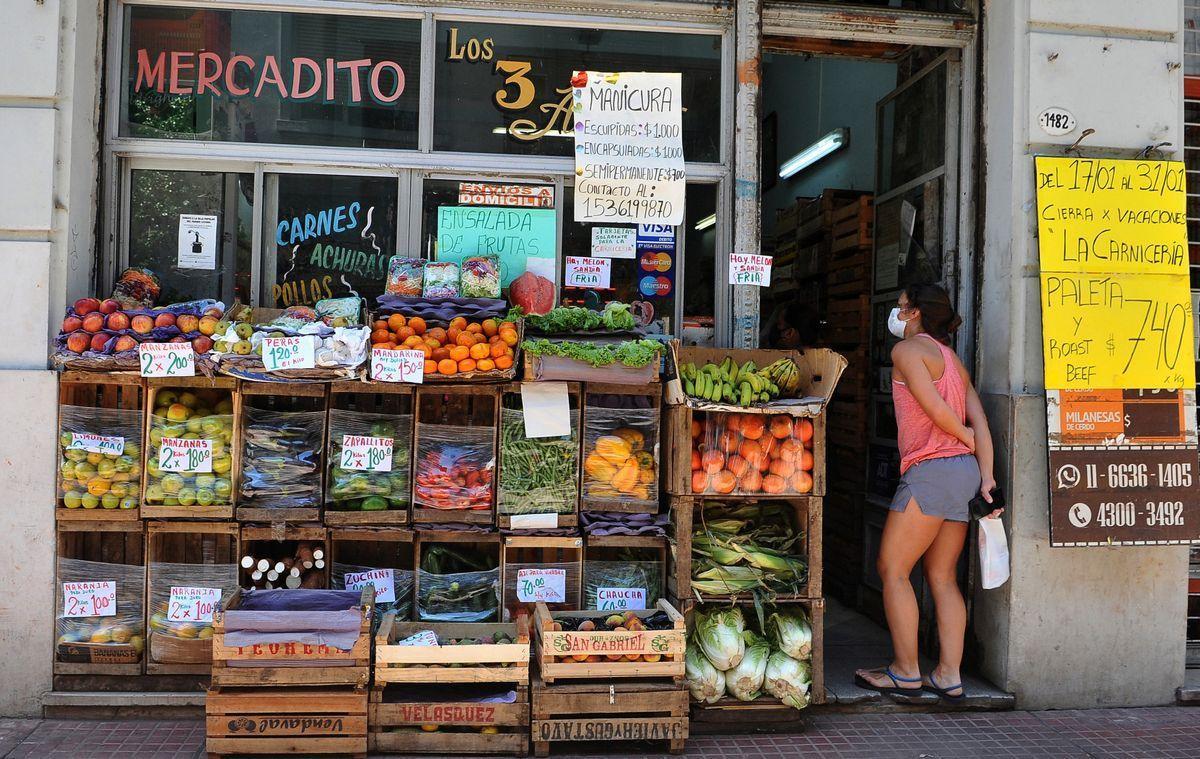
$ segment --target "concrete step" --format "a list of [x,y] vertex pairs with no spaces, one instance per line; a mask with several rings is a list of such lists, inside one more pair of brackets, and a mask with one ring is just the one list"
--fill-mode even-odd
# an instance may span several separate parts
[[47,719],[171,719],[204,718],[205,695],[203,691],[165,692],[143,691],[50,691],[42,696],[43,714]]

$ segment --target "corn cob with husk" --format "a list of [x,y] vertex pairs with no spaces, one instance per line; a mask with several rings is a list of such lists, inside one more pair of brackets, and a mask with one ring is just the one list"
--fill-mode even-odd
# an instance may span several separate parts
[[769,600],[774,594],[798,592],[807,577],[806,557],[792,553],[792,549],[803,536],[791,523],[789,510],[781,504],[755,504],[733,505],[705,502],[692,537],[693,568],[692,575],[692,589],[702,601],[705,596],[735,596],[749,593]]

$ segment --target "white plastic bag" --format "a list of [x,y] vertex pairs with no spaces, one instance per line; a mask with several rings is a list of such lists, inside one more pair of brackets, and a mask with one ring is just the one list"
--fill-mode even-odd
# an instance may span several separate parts
[[999,518],[986,517],[979,520],[978,542],[982,585],[983,589],[993,589],[1002,586],[1009,578],[1009,551],[1003,523]]

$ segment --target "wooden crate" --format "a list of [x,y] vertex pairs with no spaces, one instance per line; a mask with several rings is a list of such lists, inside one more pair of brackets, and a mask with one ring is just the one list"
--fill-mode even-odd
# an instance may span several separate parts
[[654,599],[664,597],[668,586],[668,561],[669,555],[668,538],[664,536],[642,535],[619,535],[599,536],[587,535],[585,539],[584,563],[581,607],[585,609],[596,608],[603,611],[622,611],[634,607],[615,606],[597,607],[589,604],[588,590],[589,584],[589,566],[594,562],[626,562],[631,560],[656,564],[660,580],[659,587],[644,588],[646,604],[651,603]]
[[[366,687],[370,676],[370,630],[374,601],[370,587],[362,589],[359,606],[361,613],[360,630],[356,641],[350,649],[344,650],[324,645],[285,643],[245,648],[225,645],[225,613],[239,607],[243,597],[240,590],[224,603],[222,609],[214,618],[212,683],[214,687],[279,686],[290,689],[299,686],[331,686]],[[303,663],[295,666],[278,666],[274,662]]]
[[[822,548],[823,526],[823,497],[768,497],[747,501],[747,503],[764,502],[788,503],[795,509],[794,528],[805,533],[800,544],[808,565],[807,581],[799,592],[777,595],[769,600],[776,603],[807,603],[822,596],[823,553]],[[698,600],[691,588],[692,566],[692,538],[698,511],[706,499],[699,497],[672,497],[670,499],[674,538],[672,542],[672,559],[668,572],[668,590],[670,598],[678,603]],[[704,602],[719,603],[726,600],[738,602],[754,599],[750,593],[724,597],[705,597]]]
[[[159,563],[208,565],[228,565],[233,568],[231,581],[236,582],[237,575],[239,530],[237,523],[185,522],[146,522],[147,603],[145,612],[149,621],[157,613],[167,614],[166,610],[154,607],[151,592],[156,583],[155,565]],[[162,634],[148,623],[146,673],[154,675],[209,675],[211,671],[212,638],[184,638]],[[203,581],[187,584],[204,586]]]
[[286,688],[214,688],[208,691],[206,702],[206,750],[210,759],[234,755],[347,754],[365,759],[367,753],[368,695],[365,687],[298,687]]
[[[529,682],[530,636],[527,618],[519,617],[514,623],[438,623],[401,621],[390,611],[385,615],[375,638],[376,647],[374,685],[378,687],[394,684],[507,683],[526,686]],[[511,644],[419,646],[397,645],[397,642],[423,631],[433,631],[440,640],[491,636],[498,632],[506,633],[515,640]]]
[[531,729],[535,756],[547,757],[552,744],[568,742],[629,741],[665,741],[671,754],[682,754],[689,733],[688,694],[686,687],[672,683],[627,681],[571,683],[550,685],[535,677],[532,688],[532,712]]
[[410,503],[403,509],[389,509],[381,511],[346,511],[335,509],[331,493],[332,483],[328,470],[333,462],[327,462],[327,470],[323,516],[324,523],[329,526],[357,526],[361,525],[397,527],[409,524],[412,492],[412,460],[411,451],[413,428],[415,385],[402,383],[351,381],[332,382],[329,386],[328,406],[331,414],[327,457],[331,456],[333,442],[332,411],[345,411],[403,417],[409,417],[406,429],[410,451],[408,469],[409,485],[405,494]]
[[[102,373],[67,370],[59,375],[59,403],[61,424],[61,408],[65,406],[104,409],[117,409],[140,412],[139,435],[136,440],[125,441],[142,447],[146,432],[146,421],[143,403],[145,391],[145,385],[140,375],[132,373]],[[59,494],[56,498],[55,518],[59,521],[68,520],[97,521],[102,520],[135,521],[140,518],[139,509],[66,508]],[[131,493],[141,504],[141,474],[130,481]],[[139,453],[138,466],[143,467],[143,460]],[[59,448],[61,457],[62,450],[60,441]]]
[[[501,592],[502,608],[513,618],[528,615],[537,601],[543,600],[551,610],[578,610],[581,606],[583,541],[580,537],[522,536],[509,535],[504,537],[501,552]],[[537,584],[537,577],[521,577],[526,570],[555,570],[554,574],[561,575],[563,582],[562,595],[558,594],[557,589],[543,584],[539,590],[529,583]],[[551,598],[563,598],[552,602]]]
[[[292,525],[277,523],[273,525],[242,525],[240,529],[240,551],[242,557],[267,558],[273,562],[295,557],[299,543],[320,543],[323,556],[316,560],[323,562],[323,566],[318,565],[313,567],[320,572],[320,588],[328,588],[331,559],[328,538],[328,530],[323,527],[307,525]],[[255,568],[242,565],[239,577],[241,588],[253,587],[252,573]]]
[[[521,383],[513,383],[503,387],[501,395],[501,425],[498,437],[497,484],[497,526],[505,530],[574,527],[578,525],[580,476],[582,457],[581,451],[582,433],[582,386],[576,382],[567,382],[567,392],[573,418],[574,438],[570,441],[576,458],[572,484],[573,491],[555,512],[513,514],[503,513],[505,492],[503,477],[508,472],[503,449],[503,418],[505,410],[521,412]],[[514,499],[519,503],[529,496],[527,494]],[[560,438],[546,439],[560,445]]]
[[[658,493],[663,474],[659,453],[662,435],[660,385],[640,386],[600,383],[588,383],[584,385],[583,438],[582,457],[583,469],[580,480],[580,507],[582,511],[606,511],[630,513],[657,513],[659,509]],[[600,435],[607,435],[619,427],[600,422],[600,412],[608,409],[588,403],[591,397],[606,395],[642,397],[647,399],[650,409],[624,409],[632,425],[642,432],[648,423],[651,427],[645,437],[643,450],[650,453],[654,458],[655,474],[653,482],[638,482],[648,490],[647,498],[609,495],[592,491],[591,477],[587,471],[587,457],[593,453],[589,448],[589,440],[593,441]]]
[[[494,524],[495,510],[496,472],[495,466],[499,421],[499,385],[464,384],[421,388],[417,390],[413,453],[414,462],[413,479],[412,518],[414,523],[434,524],[443,523]],[[431,508],[421,502],[420,488],[422,449],[422,425],[430,425],[426,429],[426,441],[437,426],[451,426],[489,428],[492,468],[488,508],[475,510]]]
[[585,362],[558,356],[545,358],[523,351],[523,369],[522,378],[526,381],[565,381],[585,383],[600,381],[617,384],[643,386],[660,383],[658,362],[652,362],[643,367],[628,367],[618,363],[609,366],[595,367]]
[[[232,378],[195,376],[196,377],[146,378],[146,398],[145,411],[146,443],[143,447],[144,454],[142,488],[142,504],[141,517],[151,519],[195,519],[228,520],[233,518],[239,485],[241,465],[241,447],[239,421],[241,416],[241,394],[238,389],[238,381]],[[152,416],[159,392],[176,389],[195,392],[209,390],[228,392],[232,401],[233,430],[232,439],[228,444],[231,460],[231,468],[227,474],[215,473],[218,477],[228,480],[231,490],[229,498],[211,506],[147,503],[146,494],[152,483],[148,464],[151,455],[149,443],[153,425]]]
[[[144,533],[142,521],[103,520],[95,521],[71,520],[57,524],[57,557],[140,567],[142,580],[134,586],[141,599],[141,629],[132,632],[144,642],[140,645],[134,641],[122,645],[81,642],[60,643],[57,622],[52,630],[55,654],[53,669],[55,675],[106,675],[135,676],[143,673],[145,629]],[[125,591],[118,585],[118,602]],[[55,573],[56,590],[62,581]],[[111,578],[96,577],[97,582]],[[55,611],[56,618],[61,610],[57,607]]]
[[[260,382],[244,381],[240,384],[242,400],[238,422],[242,450],[238,460],[239,472],[239,487],[244,484],[241,468],[247,456],[246,448],[249,444],[245,431],[248,408],[263,410],[326,412],[326,385],[317,383],[293,382]],[[238,503],[236,514],[239,522],[320,522],[324,465],[319,461],[316,470],[312,475],[317,487],[313,506],[270,508],[257,506],[239,490]],[[323,462],[326,448],[323,432],[318,448]]]
[[850,202],[835,207],[832,212],[831,222],[829,226],[831,242],[831,252],[835,254],[841,251],[859,248],[871,248],[873,241],[873,222],[874,218],[873,195],[863,195]]
[[[363,567],[373,569],[392,569],[401,576],[393,575],[394,594],[397,599],[393,602],[378,602],[387,604],[389,609],[393,604],[407,607],[409,612],[404,618],[410,617],[414,599],[412,594],[414,585],[415,536],[411,529],[396,527],[337,527],[329,529],[331,587],[339,588],[344,585],[338,581],[338,570],[346,566]],[[376,630],[383,615],[377,611],[375,625]],[[376,588],[377,600],[381,591]]]
[[[461,691],[463,700],[425,701],[410,701],[383,688],[373,688],[370,693],[369,716],[369,748],[374,753],[435,755],[454,754],[503,754],[521,756],[528,754],[530,712],[529,685],[507,686],[517,694],[513,703],[480,703],[466,700],[479,686],[453,686],[446,699],[454,699]],[[430,724],[438,729],[426,731]]]
[[[645,618],[659,611],[665,612],[672,621],[672,629],[665,630],[568,632],[555,629],[554,617],[593,618],[603,616],[603,612],[556,612],[553,616],[544,603],[538,603],[535,610],[534,625],[540,674],[543,681],[550,683],[560,680],[599,678],[669,678],[682,682],[685,667],[686,627],[683,616],[665,599],[660,599],[654,609],[632,611],[638,618]],[[658,656],[658,661],[614,661],[607,658],[618,653],[622,656]],[[600,656],[605,660],[593,662],[561,659],[575,656]]]
[[[496,576],[497,616],[500,610],[499,595],[502,573],[500,568],[501,534],[490,532],[462,531],[431,528],[421,528],[416,533],[416,547],[414,585],[414,609],[413,618],[419,621],[421,617],[420,601],[422,597],[422,570],[420,569],[425,552],[431,547],[440,544],[451,544],[458,550],[481,553],[485,552],[496,557],[496,567],[494,571]],[[434,621],[430,620],[425,625]]]

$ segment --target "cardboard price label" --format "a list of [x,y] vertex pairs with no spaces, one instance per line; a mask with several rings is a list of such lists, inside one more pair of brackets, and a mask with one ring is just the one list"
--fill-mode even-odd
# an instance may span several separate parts
[[63,597],[63,617],[69,618],[88,617],[107,617],[116,615],[116,581],[98,581],[96,582],[74,582],[62,583]]
[[220,588],[180,586],[171,586],[170,591],[167,618],[168,622],[211,622],[215,611],[219,606],[222,594]]
[[310,335],[302,335],[287,337],[269,337],[263,338],[262,351],[262,358],[265,370],[270,371],[278,371],[290,369],[309,369],[315,367],[315,354],[314,337]]
[[770,287],[773,257],[751,254],[735,254],[730,255],[729,278],[729,285],[748,285],[764,287]]
[[174,438],[163,438],[159,452],[158,466],[163,471],[191,473],[212,473],[213,445],[211,440],[201,440]]
[[425,356],[422,351],[414,350],[397,350],[373,348],[371,359],[371,376],[373,380],[385,382],[423,384]]
[[138,347],[140,374],[144,377],[186,377],[195,376],[195,355],[193,347],[188,343],[141,343]]
[[[375,592],[375,602],[380,603],[387,603],[396,601],[394,579],[394,570],[390,568],[384,568],[358,572],[347,572],[345,576],[346,590],[360,590],[368,584],[373,585]],[[433,644],[436,644],[436,636]]]
[[409,646],[440,646],[436,634],[430,630],[422,630],[415,634],[397,642],[396,645]]
[[542,602],[551,603],[566,603],[566,570],[554,568],[526,568],[518,570],[516,591],[517,601],[524,603]]
[[640,610],[646,608],[646,590],[642,588],[597,588],[597,610]]
[[343,435],[339,467],[344,470],[387,472],[392,470],[394,438]]
[[71,433],[71,439],[65,449],[70,450],[81,450],[91,453],[118,455],[123,454],[125,443],[125,438],[120,436],[104,436],[85,433]]

